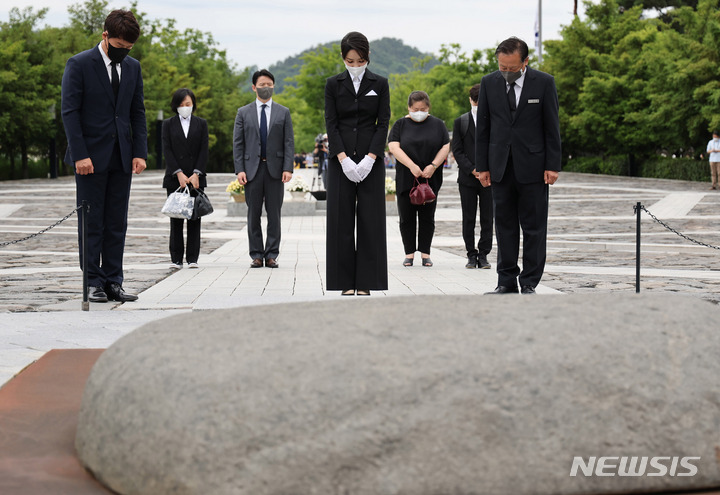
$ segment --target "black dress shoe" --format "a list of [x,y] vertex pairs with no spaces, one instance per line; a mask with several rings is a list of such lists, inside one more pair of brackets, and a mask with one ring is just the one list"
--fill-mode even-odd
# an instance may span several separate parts
[[521,291],[522,294],[528,294],[528,295],[532,294],[536,294],[535,289],[533,286],[525,285],[527,286],[522,286]]
[[465,268],[469,269],[473,269],[477,268],[478,264],[478,260],[477,255],[469,255],[467,259],[467,264],[466,262]]
[[478,255],[477,260],[477,267],[483,269],[489,269],[491,268],[491,264],[487,261],[487,259],[486,255]]
[[277,268],[280,266],[279,265],[276,260],[277,259],[271,258],[267,258],[265,261],[265,266],[269,268]]
[[106,288],[107,296],[109,300],[124,302],[134,301],[138,299],[139,296],[125,292],[121,285],[116,283],[109,283]]
[[487,295],[502,294],[516,294],[518,293],[518,289],[516,286],[512,287],[504,286],[497,286],[494,290],[494,291],[484,293]]
[[108,302],[108,297],[106,293],[102,288],[94,286],[88,286],[88,298],[89,302]]

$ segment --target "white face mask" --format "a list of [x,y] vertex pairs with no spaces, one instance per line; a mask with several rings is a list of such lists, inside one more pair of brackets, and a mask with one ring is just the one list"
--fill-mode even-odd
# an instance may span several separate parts
[[363,65],[358,67],[351,67],[346,64],[345,65],[346,68],[350,74],[353,78],[360,76],[365,70],[367,67],[367,63]]
[[478,107],[473,105],[472,107],[471,105],[471,112],[474,118],[475,117],[476,119],[477,115],[477,109]]
[[413,121],[417,122],[421,122],[425,120],[428,116],[430,112],[422,111],[419,111],[415,112],[409,112],[410,117]]
[[177,108],[177,112],[181,117],[186,118],[190,117],[191,114],[193,109],[193,106],[182,106]]

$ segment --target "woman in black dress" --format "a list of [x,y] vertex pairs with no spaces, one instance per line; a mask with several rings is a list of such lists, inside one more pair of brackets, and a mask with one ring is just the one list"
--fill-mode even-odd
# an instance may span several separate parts
[[390,116],[389,91],[388,80],[367,70],[371,50],[367,38],[359,32],[350,32],[341,40],[341,52],[347,70],[327,80],[325,90],[325,119],[329,144],[327,178],[327,225],[326,264],[327,290],[341,290],[343,295],[369,295],[371,290],[384,290],[388,289],[385,201],[385,170],[383,158]]
[[429,96],[424,91],[413,91],[408,98],[408,115],[396,121],[390,133],[388,147],[397,160],[396,173],[396,190],[400,229],[405,252],[404,266],[413,266],[415,251],[420,250],[423,266],[431,267],[433,263],[430,258],[430,250],[435,228],[436,201],[422,205],[411,205],[409,193],[417,178],[422,181],[428,180],[431,189],[437,196],[443,180],[442,166],[447,157],[450,147],[448,131],[443,121],[429,114],[430,108]]
[[[208,128],[206,120],[192,115],[196,105],[195,95],[190,89],[182,88],[174,93],[171,102],[171,108],[177,115],[163,121],[162,132],[163,154],[165,158],[166,168],[163,185],[169,195],[178,188],[190,184],[195,188],[202,189],[206,187],[206,170],[208,159]],[[187,249],[185,249],[183,234],[184,219],[171,218],[169,247],[171,259],[171,268],[178,269],[183,267],[183,256],[185,256],[189,268],[198,268],[198,261],[200,246],[201,219],[187,221]]]

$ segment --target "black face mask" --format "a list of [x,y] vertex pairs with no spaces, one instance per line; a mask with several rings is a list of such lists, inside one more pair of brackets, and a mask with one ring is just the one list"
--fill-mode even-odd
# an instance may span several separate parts
[[113,63],[117,64],[121,63],[124,59],[129,53],[130,49],[116,47],[110,44],[108,39],[106,40],[108,51],[108,56]]

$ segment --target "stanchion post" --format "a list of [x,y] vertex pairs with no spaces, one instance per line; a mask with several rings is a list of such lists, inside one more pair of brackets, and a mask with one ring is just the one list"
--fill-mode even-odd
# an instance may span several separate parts
[[82,232],[81,239],[82,247],[81,245],[82,255],[83,289],[83,294],[82,311],[89,311],[88,288],[88,270],[87,241],[87,216],[89,209],[89,205],[85,199],[81,202],[82,207],[81,232]]
[[642,206],[641,202],[637,202],[635,207],[636,215],[636,293],[640,293],[640,268],[641,246],[641,214]]

